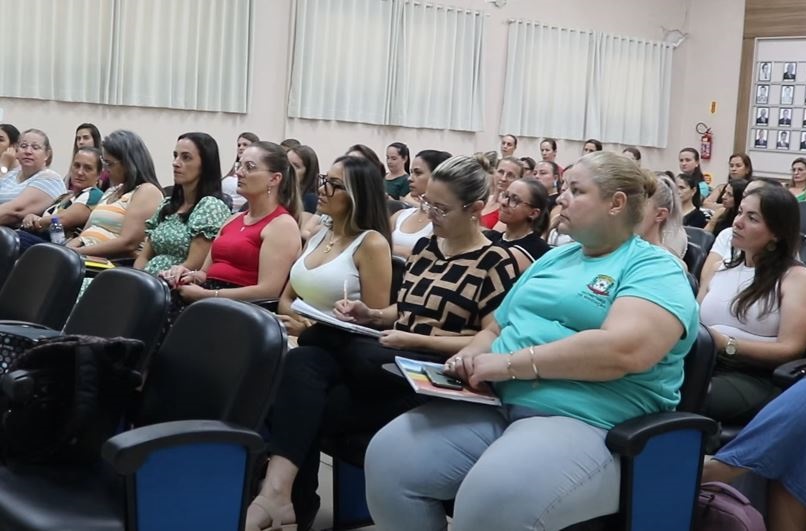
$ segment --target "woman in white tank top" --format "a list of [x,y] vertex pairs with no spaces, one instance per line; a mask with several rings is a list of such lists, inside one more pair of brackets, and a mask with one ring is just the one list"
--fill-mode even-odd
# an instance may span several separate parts
[[433,232],[433,226],[428,217],[421,207],[419,198],[424,194],[432,173],[437,166],[451,157],[450,153],[434,150],[422,150],[412,161],[409,180],[410,192],[403,200],[416,207],[397,211],[391,218],[391,224],[394,228],[392,234],[393,254],[405,258],[409,257],[414,246],[421,238],[430,237]]
[[298,336],[313,323],[291,310],[291,304],[297,297],[320,310],[328,313],[346,294],[350,299],[363,301],[372,308],[383,308],[389,304],[391,283],[391,258],[388,220],[386,216],[383,181],[375,178],[377,171],[368,161],[354,157],[339,157],[320,182],[318,189],[318,210],[332,218],[332,227],[322,227],[308,242],[302,254],[290,270],[290,279],[279,301],[279,314],[290,335]]
[[806,345],[806,328],[802,325],[806,318],[806,269],[795,258],[800,242],[798,202],[781,186],[763,186],[746,193],[733,224],[733,247],[740,253],[736,258],[726,261],[710,279],[704,279],[700,293],[701,321],[709,327],[720,354],[706,402],[706,415],[716,420],[731,424],[745,424],[778,392],[769,377],[776,366],[802,356]]

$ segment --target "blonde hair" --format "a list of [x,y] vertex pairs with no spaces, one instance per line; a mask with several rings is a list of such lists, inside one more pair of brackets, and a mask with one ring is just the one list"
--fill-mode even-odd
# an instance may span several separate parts
[[653,175],[641,170],[633,161],[621,155],[605,151],[599,151],[590,153],[580,158],[576,164],[582,166],[592,173],[592,179],[599,189],[601,198],[609,198],[618,192],[622,192],[627,197],[627,220],[632,228],[642,221],[646,200],[656,192],[657,182]]

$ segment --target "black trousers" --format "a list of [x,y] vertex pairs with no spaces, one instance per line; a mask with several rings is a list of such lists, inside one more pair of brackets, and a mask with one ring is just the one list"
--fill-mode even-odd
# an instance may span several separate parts
[[445,357],[436,354],[410,352],[382,347],[376,339],[347,333],[322,325],[315,325],[299,338],[301,346],[288,352],[275,403],[268,416],[269,452],[286,458],[300,468],[291,495],[299,522],[318,509],[319,501],[317,494],[321,438],[358,434],[373,433],[400,414],[423,403],[424,399],[413,392],[404,378],[391,374],[382,368],[383,364],[393,362],[396,355],[431,361],[441,361]]

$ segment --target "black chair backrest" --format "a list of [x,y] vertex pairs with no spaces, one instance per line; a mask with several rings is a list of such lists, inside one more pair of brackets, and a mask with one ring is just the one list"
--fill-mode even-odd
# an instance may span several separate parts
[[699,288],[699,282],[697,278],[689,271],[690,272],[686,272],[687,278],[689,282],[689,284],[696,298]]
[[799,257],[801,261],[801,262],[806,263],[806,234],[801,234],[800,237]]
[[688,237],[688,241],[697,245],[704,250],[706,255],[709,253],[715,239],[714,234],[703,229],[696,227],[686,226],[684,227]]
[[0,226],[0,286],[2,286],[12,269],[18,257],[20,244],[19,238],[16,231],[4,226]]
[[287,347],[287,336],[284,328],[272,314],[252,304],[226,299],[206,299],[194,303],[184,310],[172,327],[157,353],[153,357],[143,391],[142,402],[137,424],[144,425],[177,420],[220,420],[234,423],[250,429],[257,429],[262,422],[272,401]]
[[687,266],[690,273],[698,280],[708,254],[698,245],[690,241],[687,243],[687,249],[683,259],[684,262]]
[[406,269],[406,259],[399,256],[392,256],[392,280],[390,296],[390,304],[393,304],[397,302],[398,293],[402,284]]
[[84,262],[80,255],[71,249],[53,244],[34,245],[24,252],[14,266],[0,292],[0,319],[24,321],[43,325],[56,330],[60,330],[68,317],[80,290],[84,274]]
[[702,413],[703,407],[716,361],[717,353],[715,343],[706,326],[700,323],[697,332],[697,337],[684,361],[684,381],[681,387],[681,400],[676,410],[693,413]]
[[806,202],[799,202],[798,204],[800,212],[800,231],[802,234],[806,234]]
[[391,198],[386,200],[387,212],[390,217],[395,213],[399,211],[411,207],[403,201],[392,199]]
[[65,334],[80,334],[107,337],[123,337],[137,339],[145,343],[145,352],[150,353],[161,334],[162,328],[166,320],[170,301],[170,292],[166,283],[144,272],[127,268],[112,268],[104,271],[97,275],[76,304],[64,327]]

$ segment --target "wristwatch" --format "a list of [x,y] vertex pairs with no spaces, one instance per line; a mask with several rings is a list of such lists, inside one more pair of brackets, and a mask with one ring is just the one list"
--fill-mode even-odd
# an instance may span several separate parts
[[735,356],[737,352],[737,342],[736,337],[728,336],[728,341],[724,350],[726,355],[731,356]]
[[8,167],[4,166],[0,166],[0,174],[4,174],[8,173],[9,169]]

